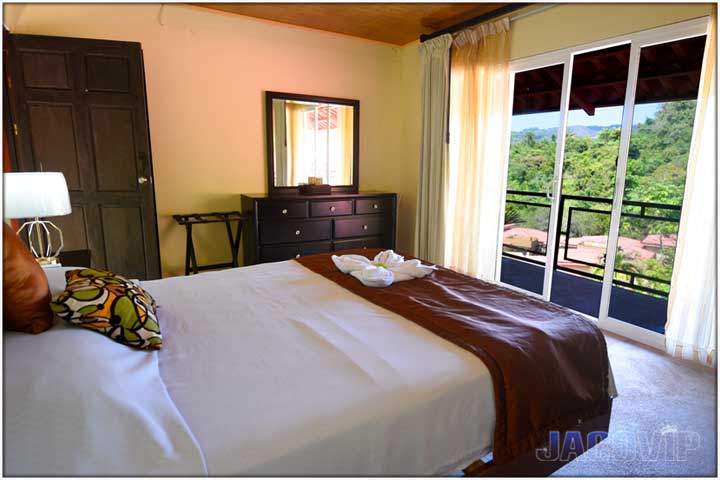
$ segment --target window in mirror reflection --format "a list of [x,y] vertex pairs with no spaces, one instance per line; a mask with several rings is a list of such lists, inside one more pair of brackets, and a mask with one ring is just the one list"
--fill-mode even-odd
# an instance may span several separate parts
[[335,185],[352,185],[353,149],[353,109],[349,106],[274,99],[273,103],[275,180],[275,186],[296,186],[302,183],[307,183],[308,177],[321,177],[324,183]]

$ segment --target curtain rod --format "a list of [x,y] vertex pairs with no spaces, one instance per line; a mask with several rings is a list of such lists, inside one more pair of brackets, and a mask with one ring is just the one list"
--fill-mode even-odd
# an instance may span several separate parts
[[[419,37],[421,43],[431,39],[448,33],[452,34],[470,27],[493,19],[532,5],[534,3],[512,3],[499,8],[472,18],[430,34],[423,34]],[[528,15],[536,12],[532,12],[528,12]],[[547,8],[541,8],[540,10],[544,10]]]

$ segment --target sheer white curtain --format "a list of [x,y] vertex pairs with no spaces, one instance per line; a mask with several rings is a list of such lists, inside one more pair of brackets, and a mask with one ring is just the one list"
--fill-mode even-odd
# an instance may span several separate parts
[[447,130],[449,65],[450,55],[449,50],[452,43],[452,35],[446,34],[427,41],[419,46],[423,64],[422,103],[422,130],[420,172],[415,238],[415,255],[433,263],[444,265],[445,239],[445,210],[448,181],[448,163],[446,136]]
[[713,14],[706,46],[703,72],[687,171],[687,179],[670,293],[665,337],[667,351],[673,355],[711,365],[716,365],[717,259],[717,180],[716,63],[716,31],[715,14]]
[[494,279],[499,243],[498,235],[502,214],[502,180],[507,168],[510,114],[509,68],[510,56],[510,21],[506,18],[462,31],[456,38],[452,49],[450,118],[449,181],[447,209],[445,265],[455,270],[484,279]]

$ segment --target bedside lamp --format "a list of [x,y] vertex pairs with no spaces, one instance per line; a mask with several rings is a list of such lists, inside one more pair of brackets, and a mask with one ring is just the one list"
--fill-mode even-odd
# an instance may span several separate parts
[[[21,219],[34,218],[34,220],[25,222],[17,232],[18,236],[23,230],[27,229],[29,248],[39,263],[45,265],[57,264],[57,257],[63,246],[63,240],[62,231],[50,221],[40,219],[40,217],[49,217],[67,215],[71,213],[71,209],[68,189],[64,175],[59,172],[19,172],[4,174],[4,219]],[[59,245],[55,248],[52,241],[51,229],[57,230],[59,238]]]

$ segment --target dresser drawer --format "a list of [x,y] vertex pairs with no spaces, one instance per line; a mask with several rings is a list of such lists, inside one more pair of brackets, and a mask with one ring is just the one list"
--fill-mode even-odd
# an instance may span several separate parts
[[389,216],[367,216],[365,217],[358,217],[346,219],[335,219],[335,238],[359,237],[379,235],[389,233],[391,224]]
[[322,240],[329,240],[331,237],[331,220],[323,221],[276,221],[264,222],[260,224],[260,241],[261,245]]
[[321,201],[311,202],[310,207],[311,217],[324,217],[348,215],[352,215],[352,200],[340,200],[336,201]]
[[258,218],[262,220],[274,218],[307,218],[307,201],[264,201],[259,203],[258,208]]
[[378,248],[388,249],[392,248],[392,244],[389,239],[389,236],[376,236],[372,237],[360,238],[355,239],[338,241],[334,241],[334,251],[355,249]]
[[264,246],[260,248],[260,262],[272,262],[288,260],[302,256],[332,251],[330,242],[314,242],[291,245]]
[[379,198],[356,199],[356,214],[369,214],[386,212],[390,212],[392,209],[393,198],[377,197]]

